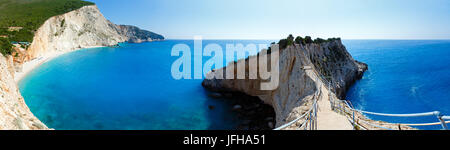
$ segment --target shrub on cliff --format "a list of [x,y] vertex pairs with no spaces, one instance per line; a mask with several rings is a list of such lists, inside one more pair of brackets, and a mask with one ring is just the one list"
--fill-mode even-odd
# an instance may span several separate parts
[[12,54],[12,50],[13,52],[12,48],[13,46],[8,39],[4,38],[0,38],[0,53],[4,55],[4,56]]
[[294,38],[292,34],[290,34],[287,38],[287,45],[293,45],[294,43]]
[[306,45],[304,44],[309,44],[313,43],[320,44],[325,42],[329,42],[337,40],[342,40],[339,38],[329,38],[326,40],[321,38],[317,38],[314,40],[312,40],[311,36],[307,36],[304,38],[300,37],[302,36],[297,36],[294,40],[294,38],[291,33],[286,39],[282,39],[277,43],[279,44],[281,49],[283,49],[290,45],[293,45],[294,43],[301,44]]
[[321,38],[316,38],[313,42],[317,44],[319,44],[327,41]]
[[292,34],[290,34],[286,39],[282,39],[278,42],[280,50],[281,49],[285,49],[287,46],[295,44],[294,43],[294,38]]
[[313,41],[311,37],[310,36],[306,36],[305,39],[304,39],[306,44],[310,44],[314,42]]
[[288,40],[286,39],[281,39],[278,43],[280,49],[285,49],[288,45]]
[[341,38],[337,37],[339,38],[332,37],[334,38],[328,38],[327,42],[328,41],[334,41],[339,40],[340,42]]
[[295,43],[300,44],[306,45],[304,44],[306,44],[304,40],[301,36],[297,36],[295,39]]

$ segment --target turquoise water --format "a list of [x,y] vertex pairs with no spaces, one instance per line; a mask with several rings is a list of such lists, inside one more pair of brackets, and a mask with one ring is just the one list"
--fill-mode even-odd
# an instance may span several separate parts
[[[352,101],[356,108],[370,111],[386,113],[414,113],[435,111],[439,111],[446,115],[450,115],[450,41],[410,40],[345,40],[344,43],[354,58],[368,64],[370,69],[364,74],[363,79],[359,81],[351,88],[347,94],[347,99]],[[380,120],[398,123],[415,123],[438,122],[435,116],[426,117],[412,118],[382,117],[369,115],[370,118]],[[429,127],[418,127],[421,129],[440,129],[440,126],[431,126]]]
[[[193,41],[175,40],[166,41],[137,44],[121,44],[121,48],[98,48],[77,51],[63,55],[48,62],[35,69],[19,83],[20,90],[32,112],[49,127],[57,129],[207,129],[233,129],[239,122],[234,112],[230,111],[231,105],[228,101],[208,97],[209,93],[201,87],[201,80],[173,80],[170,71],[172,63],[179,58],[170,56],[172,46],[181,43],[188,44],[193,50]],[[342,41],[354,58],[369,65],[369,70],[365,73],[363,78],[350,88],[347,97],[357,108],[369,111],[389,113],[411,113],[426,112],[438,110],[445,114],[450,115],[450,49],[450,41],[352,40]],[[408,123],[437,122],[436,117],[404,118],[383,117],[368,115],[373,119],[395,122]],[[273,41],[254,41],[244,40],[226,41],[225,40],[203,41],[203,45],[214,43],[220,44],[225,50],[225,43],[234,44],[238,43],[247,44],[267,44]],[[439,125],[431,127],[423,127],[420,129],[440,129]],[[215,110],[208,110],[209,105],[215,106]]]
[[[235,113],[231,111],[232,104],[225,100],[209,98],[208,93],[201,85],[202,80],[174,80],[171,75],[171,64],[180,57],[171,57],[171,50],[173,45],[182,43],[190,46],[193,52],[193,41],[175,40],[162,41],[138,44],[121,44],[121,48],[98,48],[81,50],[65,54],[41,65],[28,74],[19,84],[20,90],[32,112],[50,128],[59,129],[97,129],[101,130],[112,129],[137,129],[156,130],[163,129],[170,130],[187,129],[191,130],[204,129],[234,129],[239,122]],[[208,40],[202,44],[217,43],[225,49],[225,44],[268,44],[273,41],[227,40],[216,41]],[[209,105],[216,106],[213,110],[208,109]]]

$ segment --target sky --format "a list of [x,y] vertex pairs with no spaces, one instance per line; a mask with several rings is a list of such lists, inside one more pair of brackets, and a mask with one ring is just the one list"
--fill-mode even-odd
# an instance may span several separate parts
[[325,38],[332,37],[340,37],[344,39],[450,39],[450,0],[327,0],[125,0],[88,0],[96,3],[100,10],[106,18],[117,24],[127,24],[132,25],[161,34],[168,39],[191,39],[195,36],[201,36],[205,39],[278,39],[286,37],[290,34]]

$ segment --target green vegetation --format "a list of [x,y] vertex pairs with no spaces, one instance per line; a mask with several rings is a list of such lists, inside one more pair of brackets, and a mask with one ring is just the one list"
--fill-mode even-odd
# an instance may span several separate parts
[[328,47],[328,48],[333,55],[336,60],[344,60],[346,56],[346,54],[342,51],[339,49],[341,48],[336,45],[332,45],[334,46]]
[[316,39],[312,42],[318,44],[326,42],[331,42],[337,40],[341,41],[340,40],[342,39],[338,38],[328,38],[327,40],[320,38],[318,38]]
[[65,23],[65,19],[63,19],[60,25],[60,27],[64,27]]
[[313,42],[317,44],[319,44],[324,42],[327,41],[321,38],[318,38],[313,41]]
[[0,53],[4,55],[8,55],[12,54],[12,48],[13,46],[7,38],[0,38]]
[[[25,42],[30,42],[31,44],[35,32],[45,21],[51,17],[66,13],[80,8],[87,5],[93,5],[94,3],[81,0],[0,0],[0,35],[7,35],[10,41]],[[22,29],[14,31],[9,31],[8,28],[10,27],[22,27]],[[64,26],[64,22],[60,25]]]
[[295,43],[300,44],[306,45],[304,44],[306,44],[304,39],[300,36],[297,36],[295,39]]
[[292,34],[290,34],[287,38],[287,45],[293,45],[294,43],[294,38]]
[[287,39],[281,39],[278,43],[280,49],[285,49],[288,45]]
[[280,49],[285,49],[287,46],[292,45],[295,43],[298,44],[304,45],[313,43],[318,44],[320,44],[326,42],[331,42],[337,40],[342,40],[339,38],[328,38],[327,40],[320,38],[316,38],[318,39],[312,40],[313,39],[309,36],[304,37],[306,38],[302,38],[301,36],[297,36],[294,40],[294,36],[291,34],[285,39],[281,39],[278,43],[280,47]]
[[304,39],[306,44],[314,43],[313,42],[313,41],[311,37],[310,36],[306,36],[305,39]]
[[286,39],[282,39],[278,42],[280,50],[281,49],[285,49],[287,46],[295,44],[294,43],[294,38],[291,33]]

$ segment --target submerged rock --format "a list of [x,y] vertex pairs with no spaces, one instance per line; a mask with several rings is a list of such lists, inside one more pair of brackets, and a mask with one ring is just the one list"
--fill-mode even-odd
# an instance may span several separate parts
[[209,96],[215,98],[219,98],[223,96],[221,95],[223,94],[219,93],[214,92],[214,93],[209,94]]
[[[236,129],[243,130],[268,130],[272,129],[268,127],[267,124],[268,121],[272,121],[272,122],[276,121],[272,119],[267,121],[266,118],[273,118],[275,117],[275,113],[272,107],[266,104],[262,104],[260,99],[258,98],[253,96],[249,96],[242,93],[233,93],[233,97],[226,99],[234,103],[232,109],[236,114],[237,112],[238,119],[242,121],[241,122],[236,128]],[[254,107],[255,105],[259,105],[259,107]]]
[[239,110],[243,107],[240,105],[234,105],[233,108],[233,110]]

